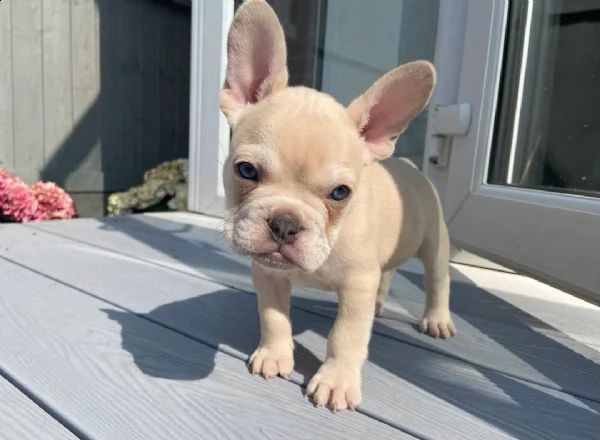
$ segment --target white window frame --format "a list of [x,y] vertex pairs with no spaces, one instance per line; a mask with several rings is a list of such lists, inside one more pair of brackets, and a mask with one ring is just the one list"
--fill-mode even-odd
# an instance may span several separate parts
[[219,107],[219,93],[224,80],[226,65],[226,42],[228,30],[234,14],[234,0],[192,0],[191,63],[190,122],[188,190],[188,209],[193,212],[220,217],[224,215],[224,192],[222,182],[222,168],[229,149],[229,126]]
[[[425,151],[424,171],[436,184],[443,202],[446,219],[450,220],[471,191],[483,185],[488,157],[482,157],[475,146],[482,144],[488,145],[492,142],[494,118],[496,109],[508,8],[506,0],[456,0],[452,2],[441,2],[440,9],[435,63],[440,80],[430,104]],[[436,105],[447,105],[457,103],[470,103],[472,116],[469,130],[465,136],[442,138],[433,136],[434,109]],[[449,149],[450,163],[448,167],[437,168],[430,163],[428,158],[440,154],[445,149]],[[458,164],[465,164],[460,172],[453,172]]]
[[[440,42],[436,62],[442,79],[448,71],[451,83],[458,68],[458,80],[451,84],[442,84],[441,97],[435,95],[430,110],[430,121],[435,104],[470,103],[472,111],[471,126],[466,136],[442,139],[431,136],[432,129],[429,123],[425,158],[437,154],[445,148],[450,148],[450,162],[447,168],[438,168],[426,162],[425,171],[438,187],[452,238],[456,245],[514,269],[583,295],[600,299],[600,201],[589,197],[486,184],[494,126],[503,57],[508,8],[508,0],[464,0],[462,4],[467,12],[461,16],[450,10],[450,3],[456,9],[459,2],[443,2],[440,12],[440,40],[447,38],[448,29],[464,29],[463,42],[445,43],[455,46],[453,59],[441,52],[445,48]],[[576,222],[569,234],[567,224]]]

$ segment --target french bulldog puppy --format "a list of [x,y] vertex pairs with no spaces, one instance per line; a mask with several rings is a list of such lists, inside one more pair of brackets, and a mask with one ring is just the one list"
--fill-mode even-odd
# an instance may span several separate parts
[[225,235],[235,251],[252,259],[252,277],[258,300],[261,330],[259,346],[249,360],[251,372],[268,378],[277,376],[288,377],[294,367],[290,301],[292,284],[336,292],[339,302],[338,314],[328,338],[326,359],[307,386],[307,394],[317,406],[326,406],[335,411],[355,408],[361,400],[361,378],[375,315],[382,312],[394,270],[414,255],[422,261],[425,271],[426,304],[420,330],[434,337],[449,338],[456,333],[449,309],[449,238],[437,193],[430,181],[409,161],[392,157],[397,139],[411,121],[428,103],[436,81],[434,67],[426,61],[416,61],[397,67],[383,76],[346,108],[329,95],[304,87],[288,87],[287,53],[283,29],[274,11],[265,0],[247,0],[237,11],[228,34],[226,79],[220,97],[220,106],[232,129],[231,143],[223,174],[227,208]]

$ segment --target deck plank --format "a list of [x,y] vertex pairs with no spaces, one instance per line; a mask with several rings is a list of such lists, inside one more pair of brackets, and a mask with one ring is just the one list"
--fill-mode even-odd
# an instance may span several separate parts
[[38,406],[9,382],[0,377],[0,439],[37,440],[41,438],[51,440],[73,440],[77,438],[69,431]]
[[[256,306],[252,295],[228,290],[199,278],[197,273],[204,271],[213,278],[218,270],[243,273],[245,269],[202,238],[181,239],[137,220],[122,220],[101,223],[85,221],[70,222],[68,231],[72,238],[63,238],[23,228],[12,234],[4,255],[30,265],[37,270],[46,271],[64,281],[126,307],[151,319],[217,346],[243,358],[250,352],[258,337]],[[388,337],[374,336],[371,350],[371,361],[365,372],[365,402],[362,408],[400,426],[405,426],[426,438],[464,438],[476,436],[480,438],[593,438],[597,435],[600,422],[597,403],[511,377],[496,369],[484,368],[457,360],[450,348],[439,348],[437,353],[421,348],[429,344],[444,345],[417,334],[409,324],[400,330],[380,322],[377,329]],[[332,321],[320,315],[333,313],[332,302],[321,299],[297,297],[294,316],[298,348],[298,381],[304,381],[323,357],[324,339]],[[162,228],[188,234],[195,229],[169,222]],[[72,239],[78,237],[90,241],[98,240],[98,247],[87,246]],[[61,233],[64,225],[47,225],[41,229]],[[115,247],[136,257],[128,257],[99,247]],[[142,294],[121,295],[123,284]],[[499,348],[492,361],[500,360],[507,354]],[[582,385],[595,386],[580,375]],[[591,374],[597,372],[597,365],[590,363]],[[124,222],[128,225],[127,234],[122,234]],[[561,413],[560,425],[554,414]],[[36,240],[41,244],[32,252]],[[391,396],[388,389],[398,390]],[[75,264],[79,270],[71,271]]]
[[[294,384],[281,380],[266,383],[260,379],[249,376],[243,362],[183,335],[89,296],[63,284],[1,259],[0,268],[3,290],[0,300],[0,367],[25,386],[40,400],[89,438],[100,439],[198,438],[237,439],[282,438],[345,438],[349,436],[411,439],[409,435],[361,414],[344,413],[336,415],[308,407]],[[120,285],[120,295],[126,290],[133,296],[143,294],[132,285]],[[57,249],[56,257],[60,260],[61,250]]]

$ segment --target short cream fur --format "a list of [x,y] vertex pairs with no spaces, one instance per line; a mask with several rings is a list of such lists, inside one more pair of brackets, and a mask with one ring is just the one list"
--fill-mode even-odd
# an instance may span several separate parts
[[306,392],[318,406],[327,406],[336,411],[355,408],[361,401],[361,378],[375,314],[381,314],[394,270],[414,255],[423,262],[425,272],[426,304],[420,330],[434,337],[449,338],[457,333],[449,311],[449,237],[436,190],[429,180],[409,161],[392,157],[396,140],[413,118],[426,107],[435,85],[435,69],[429,62],[418,61],[399,66],[383,76],[346,108],[326,94],[305,87],[288,87],[287,53],[283,30],[275,13],[265,0],[247,0],[236,12],[228,37],[228,60],[225,83],[221,95],[221,108],[233,130],[230,150],[223,172],[228,214],[225,221],[226,237],[236,251],[253,259],[252,277],[258,299],[261,333],[259,346],[250,359],[251,371],[266,377],[288,377],[294,366],[290,304],[291,286],[296,284],[336,292],[339,300],[338,314],[328,339],[326,359],[309,383]]

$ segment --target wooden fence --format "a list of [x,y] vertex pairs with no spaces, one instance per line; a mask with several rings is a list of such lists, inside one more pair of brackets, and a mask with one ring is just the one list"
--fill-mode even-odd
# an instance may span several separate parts
[[11,171],[30,182],[40,179],[56,181],[72,193],[104,193],[123,189],[137,183],[145,170],[164,160],[188,156],[190,41],[190,7],[181,1],[155,0],[1,0],[0,5],[0,167]]

